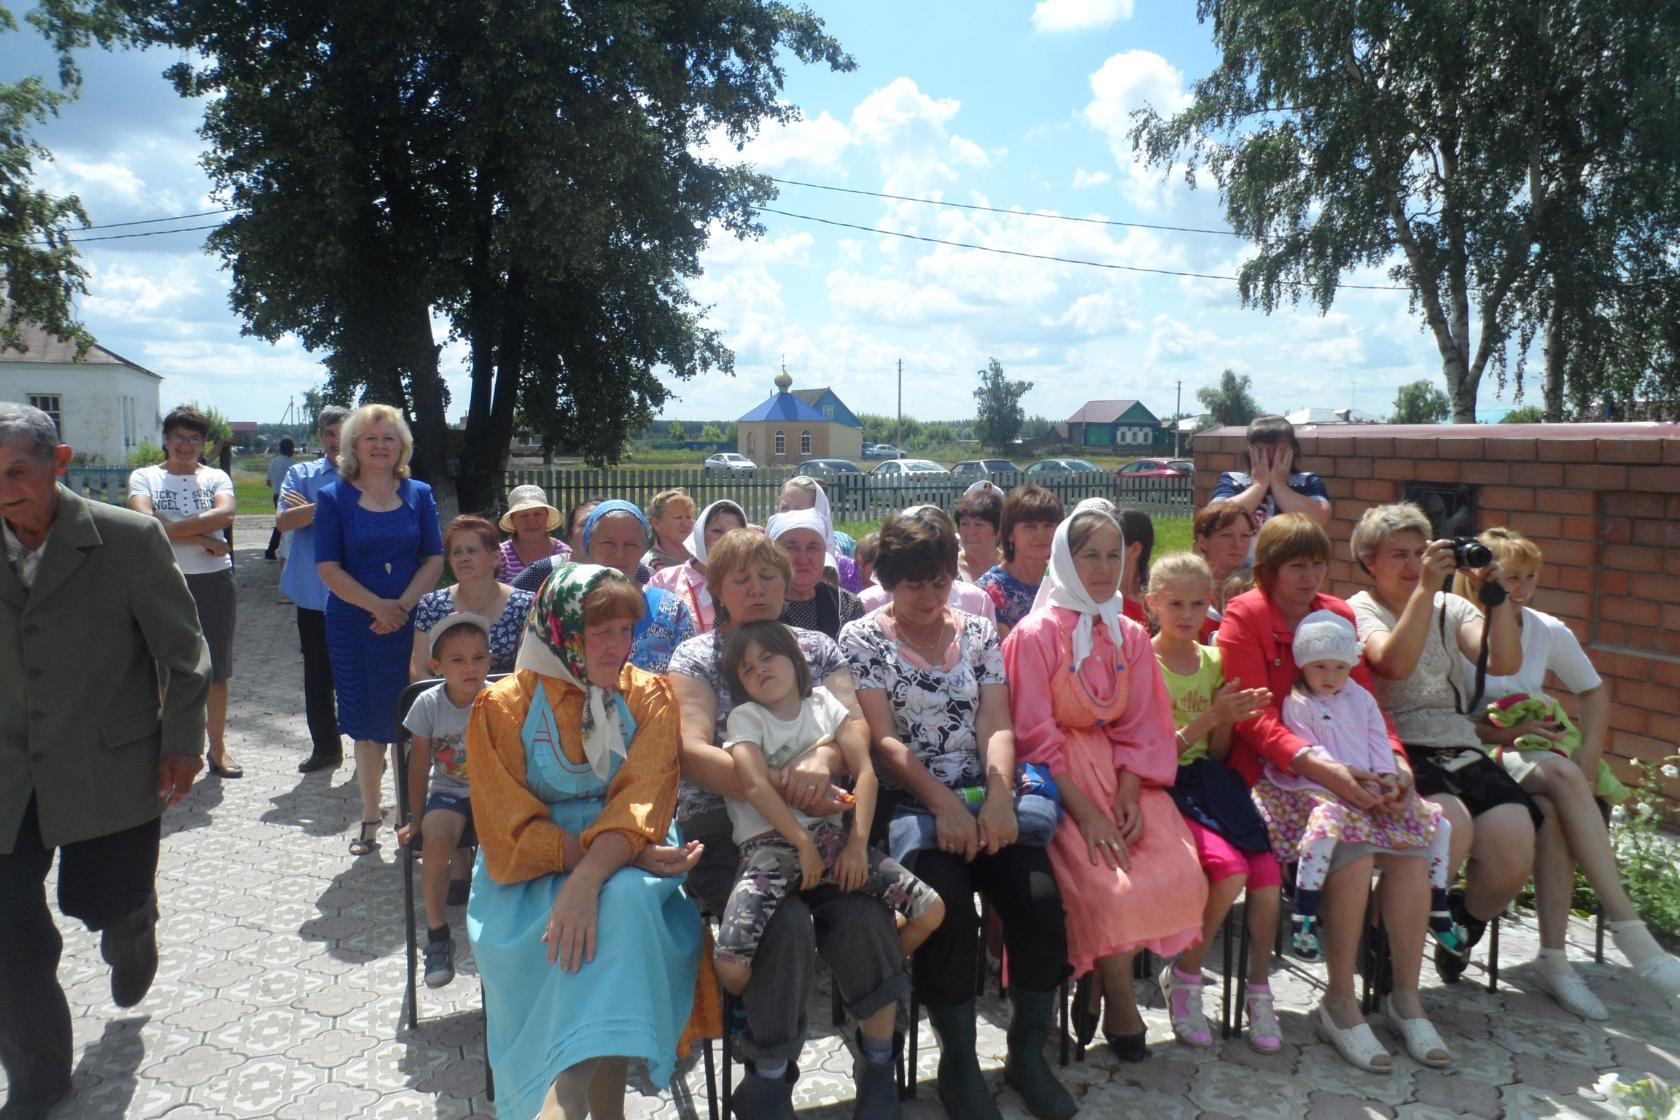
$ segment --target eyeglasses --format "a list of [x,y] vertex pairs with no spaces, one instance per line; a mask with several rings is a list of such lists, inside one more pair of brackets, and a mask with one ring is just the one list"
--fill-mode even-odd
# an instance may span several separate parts
[[174,432],[165,437],[167,442],[188,446],[202,446],[205,442],[205,438],[202,434]]

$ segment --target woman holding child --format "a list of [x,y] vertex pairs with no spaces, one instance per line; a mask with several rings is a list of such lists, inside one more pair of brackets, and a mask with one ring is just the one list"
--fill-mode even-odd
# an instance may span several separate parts
[[1094,1018],[1093,997],[1104,996],[1103,1031],[1110,1047],[1121,1061],[1139,1061],[1148,1055],[1144,1025],[1132,994],[1132,963],[1140,949],[1170,956],[1199,941],[1207,891],[1190,833],[1167,791],[1178,769],[1171,703],[1146,630],[1122,615],[1118,588],[1126,560],[1122,529],[1110,503],[1091,498],[1055,529],[1046,575],[1047,605],[1019,621],[1002,645],[1021,760],[1049,769],[1070,821],[1058,829],[1048,851],[1066,910],[1068,959],[1076,976],[1090,975],[1076,1009],[1076,1023]]
[[[681,893],[682,873],[698,857],[693,845],[673,853],[668,843],[678,786],[678,712],[669,682],[628,665],[635,625],[647,608],[639,587],[617,571],[593,565],[570,565],[557,570],[543,586],[530,615],[514,674],[491,687],[474,706],[468,728],[470,778],[481,848],[468,910],[468,930],[483,983],[499,1115],[535,1117],[550,1089],[565,1120],[621,1114],[628,1058],[643,1058],[656,1085],[670,1082],[684,1025],[705,1010],[696,980],[704,938],[698,916]],[[642,866],[664,859],[656,872]]]
[[[893,1024],[897,998],[909,987],[902,966],[902,946],[889,910],[872,897],[826,884],[783,899],[763,929],[741,997],[748,1022],[739,1044],[750,1064],[733,1101],[748,1120],[789,1120],[805,1031],[804,1012],[815,983],[815,953],[819,951],[829,964],[845,1005],[858,1020],[862,1059],[854,1068],[859,1118],[896,1117],[899,1113],[892,1073]],[[739,861],[724,797],[742,800],[746,795],[728,750],[728,722],[735,703],[724,653],[728,641],[743,624],[780,618],[792,570],[787,554],[762,532],[736,528],[711,545],[706,560],[706,584],[716,608],[716,628],[682,643],[670,660],[670,683],[680,708],[683,779],[676,812],[685,837],[705,845],[689,885],[707,911],[720,916],[726,912]],[[811,816],[836,815],[848,807],[832,786],[847,770],[840,748],[819,744],[771,780],[788,803]],[[811,680],[847,710],[848,720],[863,728],[850,669],[835,641],[815,631],[790,628]]]
[[[1268,519],[1256,539],[1254,571],[1257,587],[1229,602],[1217,637],[1225,679],[1269,689],[1270,701],[1255,717],[1235,727],[1230,764],[1253,786],[1270,766],[1276,774],[1292,774],[1360,812],[1392,811],[1412,796],[1412,774],[1397,736],[1389,735],[1394,781],[1373,789],[1375,775],[1309,748],[1310,744],[1285,724],[1283,707],[1301,675],[1292,649],[1297,629],[1313,612],[1327,612],[1347,623],[1354,622],[1349,604],[1322,592],[1330,555],[1330,541],[1316,522],[1302,514],[1286,513]],[[1393,977],[1390,1018],[1400,1026],[1409,1053],[1419,1061],[1439,1066],[1451,1057],[1424,1014],[1417,989],[1430,906],[1429,861],[1409,854],[1377,852],[1371,845],[1350,843],[1336,847],[1320,892],[1326,912],[1321,932],[1328,984],[1314,1026],[1350,1064],[1374,1073],[1392,1071],[1393,1059],[1364,1020],[1354,984],[1355,959],[1364,925],[1373,864],[1382,868],[1382,912],[1392,951]],[[1363,687],[1371,680],[1363,664],[1351,666],[1350,679]]]
[[881,528],[875,571],[891,601],[840,633],[888,788],[881,809],[889,853],[932,886],[945,903],[946,918],[915,956],[914,983],[940,1041],[938,1096],[953,1120],[994,1120],[999,1113],[980,1070],[976,1052],[977,890],[1002,919],[1012,1009],[1004,1080],[1022,1093],[1030,1112],[1047,1120],[1066,1120],[1077,1107],[1043,1058],[1067,951],[1061,896],[1045,848],[1058,820],[1054,801],[1041,795],[1021,798],[1024,820],[1017,815],[1017,768],[1002,650],[993,624],[947,603],[958,566],[958,541],[944,513],[915,510],[891,516]]

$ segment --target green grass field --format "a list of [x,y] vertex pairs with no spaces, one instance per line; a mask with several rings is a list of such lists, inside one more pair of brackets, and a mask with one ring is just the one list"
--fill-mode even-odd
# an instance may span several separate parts
[[[1192,523],[1190,517],[1186,516],[1158,516],[1153,518],[1156,539],[1152,556],[1158,557],[1168,552],[1190,550]],[[837,527],[856,539],[880,527],[877,523],[854,521],[840,522]]]

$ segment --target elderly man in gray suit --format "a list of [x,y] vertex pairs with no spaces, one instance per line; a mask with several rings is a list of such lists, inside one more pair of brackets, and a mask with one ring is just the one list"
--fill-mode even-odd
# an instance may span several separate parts
[[59,910],[99,932],[116,1004],[131,1007],[147,993],[157,968],[155,880],[163,810],[185,796],[202,764],[210,663],[192,599],[158,520],[80,497],[59,483],[72,457],[44,411],[0,402],[0,516],[6,563],[0,566],[0,1060],[10,1087],[0,1120],[36,1120],[70,1093],[72,1042],[69,1008],[56,974],[63,943],[46,903],[45,880],[57,850]]

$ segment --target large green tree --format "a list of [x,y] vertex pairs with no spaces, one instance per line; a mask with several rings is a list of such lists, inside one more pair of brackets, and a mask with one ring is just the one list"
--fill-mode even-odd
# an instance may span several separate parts
[[[232,300],[250,332],[269,339],[291,332],[324,357],[336,387],[405,406],[415,427],[417,471],[446,488],[452,477],[463,509],[488,508],[496,497],[517,413],[543,440],[599,463],[617,458],[628,433],[649,425],[668,396],[658,372],[681,379],[734,361],[685,288],[711,233],[758,234],[754,207],[774,193],[769,179],[709,157],[706,137],[739,146],[763,123],[796,115],[780,96],[786,61],[853,65],[810,10],[762,0],[697,0],[679,5],[557,4],[549,0],[416,0],[400,5],[343,4],[333,0],[113,0],[129,16],[131,37],[195,52],[170,72],[183,95],[211,97],[203,129],[212,179],[240,214],[210,238],[234,277]],[[452,342],[464,350],[468,376],[464,432],[452,442],[439,351]]]
[[1399,386],[1389,422],[1396,424],[1437,424],[1447,419],[1451,412],[1451,405],[1443,392],[1429,381],[1421,379]]
[[974,433],[983,446],[998,452],[1007,452],[1020,436],[1026,421],[1026,416],[1021,400],[1034,387],[1031,381],[1008,379],[1000,363],[993,357],[986,368],[977,372],[979,383],[973,394],[977,410]]
[[1196,392],[1197,399],[1208,412],[1217,426],[1245,426],[1262,413],[1251,392],[1251,377],[1239,374],[1228,368],[1222,371],[1217,385],[1200,387]]
[[[1241,269],[1238,288],[1243,302],[1267,310],[1305,298],[1328,310],[1349,270],[1380,267],[1409,290],[1437,345],[1456,421],[1473,422],[1478,386],[1489,369],[1504,377],[1512,338],[1526,342],[1559,291],[1540,262],[1550,243],[1553,260],[1567,259],[1561,246],[1610,242],[1654,268],[1649,252],[1661,243],[1637,233],[1659,202],[1635,189],[1614,189],[1619,207],[1594,209],[1595,169],[1617,160],[1668,158],[1656,138],[1674,124],[1680,56],[1671,31],[1680,13],[1665,0],[1606,5],[1590,0],[1538,0],[1534,3],[1401,2],[1397,0],[1199,0],[1198,16],[1212,25],[1219,66],[1195,85],[1191,106],[1169,118],[1141,113],[1132,138],[1147,159],[1167,166],[1184,160],[1190,181],[1205,167],[1218,183],[1230,222],[1259,250]],[[1571,233],[1570,208],[1591,212],[1597,238]],[[1569,165],[1566,140],[1573,131],[1596,155]],[[1608,306],[1588,295],[1566,295],[1566,307]],[[1647,184],[1674,170],[1669,163],[1640,178]],[[1591,23],[1596,29],[1584,46],[1572,38]]]
[[[86,292],[86,273],[67,234],[71,228],[90,224],[77,196],[57,196],[34,185],[36,162],[50,160],[50,154],[34,137],[32,132],[79,92],[81,76],[72,53],[107,28],[108,14],[86,11],[71,0],[40,0],[25,17],[32,27],[49,41],[57,54],[56,87],[40,76],[28,75],[0,83],[0,289],[8,305],[0,314],[0,353],[21,347],[19,336],[23,324],[37,324],[62,341],[74,342],[79,359],[94,340],[75,318],[73,300]],[[0,5],[0,43],[20,32],[14,15]]]

